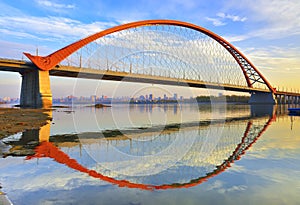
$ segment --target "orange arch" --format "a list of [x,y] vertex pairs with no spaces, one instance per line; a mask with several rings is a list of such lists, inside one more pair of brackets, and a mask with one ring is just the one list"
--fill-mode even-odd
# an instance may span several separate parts
[[257,74],[264,82],[271,92],[274,94],[275,90],[267,80],[249,60],[237,49],[231,44],[223,38],[216,34],[204,28],[190,23],[174,20],[144,20],[121,25],[113,27],[108,29],[94,34],[71,44],[47,56],[34,56],[28,53],[24,53],[39,69],[47,71],[52,69],[63,60],[70,55],[82,47],[104,36],[120,31],[132,28],[150,25],[168,25],[179,26],[189,28],[203,33],[212,38],[222,45],[235,59],[241,68],[246,80],[248,87],[253,87],[250,79],[247,73],[247,70],[244,66],[239,60],[239,56],[250,65]]

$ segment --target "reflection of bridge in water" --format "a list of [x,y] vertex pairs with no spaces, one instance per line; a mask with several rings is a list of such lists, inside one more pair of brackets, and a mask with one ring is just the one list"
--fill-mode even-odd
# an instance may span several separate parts
[[[119,134],[114,130],[105,134],[101,133],[84,133],[76,135],[54,136],[49,136],[50,125],[45,126],[38,130],[33,130],[25,132],[19,141],[7,141],[6,143],[12,146],[11,152],[6,155],[25,155],[29,159],[48,157],[75,170],[85,173],[94,178],[97,178],[122,187],[137,188],[149,190],[158,189],[171,189],[195,186],[216,175],[224,171],[235,161],[240,159],[243,154],[255,143],[275,118],[275,112],[271,108],[266,112],[266,107],[258,111],[257,106],[251,110],[251,115],[237,118],[226,119],[224,126],[222,121],[191,123],[184,123],[179,127],[175,125],[166,125],[162,131],[159,127],[157,134],[154,128],[147,130],[127,130],[125,135],[119,132]],[[178,136],[184,140],[189,140],[191,135],[198,135],[192,145],[182,158],[167,169],[153,175],[139,176],[133,176],[137,172],[140,165],[138,161],[133,161],[128,164],[120,158],[115,161],[104,161],[95,165],[84,166],[78,163],[77,159],[72,159],[68,154],[63,151],[63,146],[83,146],[85,149],[92,148],[90,153],[94,151],[93,146],[99,154],[105,149],[108,156],[113,153],[110,148],[117,149],[125,153],[127,151],[121,148],[129,146],[128,154],[137,156],[141,153],[136,148],[143,147],[145,156],[151,154],[151,151],[159,152],[156,145],[169,146],[173,138],[179,133],[183,134]],[[216,141],[207,141],[215,136],[205,135],[215,129],[220,129],[221,127],[223,135]],[[150,168],[162,163],[165,163],[170,159],[161,157],[154,161],[150,161],[146,162]],[[105,167],[114,167],[127,167],[127,171],[120,173],[111,172]],[[21,152],[14,152],[20,146],[26,148]],[[212,145],[210,150],[203,146]],[[210,153],[206,153],[202,151],[210,151]],[[264,113],[260,113],[263,109]]]

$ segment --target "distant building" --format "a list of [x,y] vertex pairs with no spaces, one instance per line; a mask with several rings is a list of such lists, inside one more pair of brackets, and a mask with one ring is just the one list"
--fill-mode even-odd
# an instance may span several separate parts
[[96,102],[96,95],[91,95],[90,98],[91,102]]
[[149,100],[152,101],[153,99],[153,94],[149,94]]
[[139,101],[145,101],[145,97],[142,95],[139,96]]
[[176,100],[178,99],[177,93],[174,93],[173,99]]
[[166,100],[168,99],[167,95],[165,93],[163,99]]
[[5,102],[10,102],[11,100],[11,98],[9,97],[4,97],[3,100]]

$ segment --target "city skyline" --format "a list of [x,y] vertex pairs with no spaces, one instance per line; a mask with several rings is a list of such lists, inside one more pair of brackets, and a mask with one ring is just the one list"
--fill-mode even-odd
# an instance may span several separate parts
[[[174,93],[171,95],[165,94],[158,96],[160,95],[154,95],[153,93],[149,93],[147,94],[143,94],[135,96],[112,96],[100,95],[80,96],[75,96],[71,94],[66,96],[58,97],[54,97],[53,100],[56,101],[60,100],[67,101],[68,99],[71,100],[75,99],[76,100],[89,101],[93,101],[103,99],[101,100],[105,99],[112,100],[112,99],[119,100],[141,99],[148,100],[161,100],[161,99],[165,100],[169,100],[186,99],[192,98],[195,96],[184,97],[181,95],[176,94],[178,93]],[[19,102],[20,98],[19,97],[13,98],[12,98],[8,96],[1,97],[0,95],[0,102],[8,102],[12,101],[15,102]]]
[[[22,52],[28,52],[33,54],[46,55],[84,37],[108,28],[125,23],[145,19],[175,19],[192,23],[208,29],[223,37],[244,53],[272,84],[275,88],[296,90],[300,87],[298,80],[300,76],[300,45],[296,44],[300,41],[300,18],[299,14],[300,6],[297,0],[283,1],[241,1],[237,6],[236,1],[219,1],[212,4],[205,1],[194,1],[190,0],[182,2],[174,1],[168,1],[162,5],[160,1],[130,1],[98,2],[92,1],[88,4],[84,1],[59,1],[37,0],[29,2],[24,0],[0,1],[1,14],[0,27],[1,38],[0,43],[0,58],[26,59]],[[55,77],[51,77],[51,85],[53,97],[64,96],[68,93],[91,95],[98,92],[98,82],[71,79]],[[19,73],[0,72],[0,96],[20,97],[21,79]],[[117,88],[129,95],[133,94],[131,90],[144,86],[140,84],[122,83],[121,89],[118,82],[103,82],[101,89],[106,95],[114,93]],[[206,91],[186,88],[177,88],[169,86],[159,86],[165,89],[187,96],[191,93],[195,96],[200,95]],[[83,82],[84,86],[77,88],[78,81]]]

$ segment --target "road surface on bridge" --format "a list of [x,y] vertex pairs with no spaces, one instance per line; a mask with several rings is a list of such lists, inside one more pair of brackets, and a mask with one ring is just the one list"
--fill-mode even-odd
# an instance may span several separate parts
[[[225,84],[220,83],[220,84],[208,82],[194,80],[184,79],[171,78],[160,76],[156,76],[141,74],[122,72],[107,70],[98,70],[90,68],[82,68],[71,66],[58,65],[48,72],[52,76],[56,76],[78,78],[101,80],[121,81],[143,83],[160,84],[178,86],[186,86],[190,87],[203,88],[224,90],[250,93],[251,92],[263,92],[268,93],[271,92],[267,89],[253,88],[244,86]],[[38,69],[33,63],[21,60],[5,59],[0,59],[0,70],[5,71],[24,73],[32,71]]]

